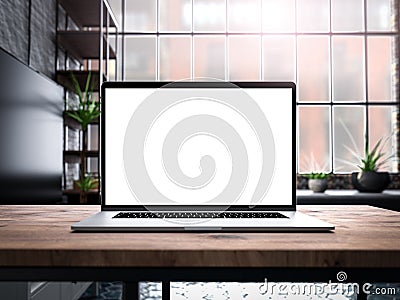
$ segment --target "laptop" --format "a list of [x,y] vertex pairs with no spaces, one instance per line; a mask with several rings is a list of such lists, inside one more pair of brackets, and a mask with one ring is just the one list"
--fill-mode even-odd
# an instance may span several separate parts
[[101,185],[101,211],[71,226],[73,231],[102,231],[160,232],[185,231],[190,232],[207,231],[334,231],[334,225],[296,211],[296,85],[289,82],[229,82],[209,80],[204,81],[154,82],[104,82],[101,89],[101,106],[102,112],[100,125],[101,139],[100,155]]

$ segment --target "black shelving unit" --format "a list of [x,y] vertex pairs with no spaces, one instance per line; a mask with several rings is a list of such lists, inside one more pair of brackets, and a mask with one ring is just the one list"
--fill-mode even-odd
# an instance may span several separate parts
[[[71,73],[75,76],[81,89],[83,91],[90,72],[93,85],[93,92],[99,94],[101,84],[105,81],[116,80],[118,44],[117,37],[111,45],[110,38],[112,33],[116,38],[118,31],[118,25],[109,4],[106,0],[58,0],[57,29],[57,64],[56,81],[64,87],[65,105],[64,119],[63,192],[68,203],[99,203],[99,188],[86,192],[76,189],[68,176],[67,164],[78,164],[80,171],[83,164],[83,170],[87,170],[88,160],[97,158],[97,171],[94,176],[101,180],[98,172],[99,168],[99,149],[89,149],[82,142],[82,129],[79,122],[69,116],[66,111],[73,111],[74,107],[73,102],[75,91]],[[69,130],[76,136],[75,147],[69,147],[70,137]],[[99,125],[98,117],[89,126],[93,128]],[[93,136],[93,130],[97,136],[95,140],[99,141],[99,131],[90,129]],[[110,60],[114,60],[113,72],[110,72]],[[113,73],[114,77],[109,76]]]

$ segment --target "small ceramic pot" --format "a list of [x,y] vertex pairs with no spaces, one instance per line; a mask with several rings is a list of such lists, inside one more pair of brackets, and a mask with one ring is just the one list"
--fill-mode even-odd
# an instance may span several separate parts
[[327,188],[328,184],[326,179],[309,179],[308,181],[308,185],[309,189],[313,191],[313,192],[320,193],[324,193]]

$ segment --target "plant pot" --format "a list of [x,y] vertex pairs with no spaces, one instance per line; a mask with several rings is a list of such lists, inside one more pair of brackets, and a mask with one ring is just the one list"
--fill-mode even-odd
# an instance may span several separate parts
[[352,182],[354,187],[360,192],[375,193],[379,193],[386,189],[390,182],[390,177],[388,172],[381,172],[367,171],[365,172],[359,172],[361,173],[356,172],[352,173]]
[[327,180],[325,179],[309,179],[308,181],[308,185],[309,189],[313,191],[313,192],[320,193],[324,193],[327,188]]

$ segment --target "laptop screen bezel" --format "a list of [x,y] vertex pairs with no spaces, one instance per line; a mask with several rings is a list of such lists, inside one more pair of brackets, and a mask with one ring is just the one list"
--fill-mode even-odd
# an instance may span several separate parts
[[[155,89],[160,88],[171,83],[166,81],[138,82],[127,82],[129,81],[119,82],[104,82],[101,87],[101,109],[100,124],[99,128],[100,132],[100,146],[99,153],[101,161],[100,170],[100,188],[101,210],[125,210],[146,211],[150,208],[155,211],[213,211],[226,208],[225,206],[211,205],[124,205],[107,205],[105,197],[105,184],[106,180],[105,153],[106,138],[104,129],[106,125],[106,89],[116,89],[151,88]],[[291,204],[285,205],[257,205],[251,207],[247,205],[231,205],[228,210],[231,211],[274,211],[279,210],[296,211],[296,128],[297,124],[296,111],[296,85],[292,82],[259,82],[230,82],[235,86],[242,88],[290,88],[292,92],[291,116],[292,120],[292,143],[293,147],[292,162],[292,186],[292,199]],[[173,88],[228,88],[225,82],[184,82],[174,82]]]

